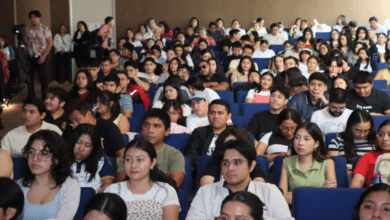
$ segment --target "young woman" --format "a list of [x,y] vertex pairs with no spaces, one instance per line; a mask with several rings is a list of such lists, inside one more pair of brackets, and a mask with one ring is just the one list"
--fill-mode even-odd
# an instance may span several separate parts
[[123,60],[119,59],[121,58],[121,55],[119,51],[115,49],[113,49],[109,51],[109,56],[112,62],[111,66],[118,71],[119,70],[124,70],[124,64]]
[[195,32],[193,27],[190,26],[186,28],[186,30],[185,39],[190,42],[192,42],[195,38],[196,37]]
[[249,36],[252,32],[257,32],[259,37],[263,37],[268,33],[265,27],[264,28],[265,20],[262,18],[260,17],[256,19],[253,24],[253,27],[247,32]]
[[72,162],[71,169],[73,178],[78,181],[80,187],[90,187],[94,189],[96,193],[100,193],[111,184],[114,183],[116,174],[116,164],[112,164],[108,157],[103,152],[99,135],[95,126],[87,124],[78,125],[73,132],[69,142],[69,153]]
[[337,18],[336,24],[334,27],[333,25],[333,29],[337,30],[340,34],[342,32],[342,28],[347,25],[347,20],[345,15],[339,15]]
[[129,27],[126,31],[126,38],[125,36],[126,42],[133,43],[135,42],[135,36],[133,30],[130,28]]
[[200,26],[199,25],[199,19],[197,17],[193,17],[190,19],[189,26],[190,27],[192,27],[194,31],[194,33],[198,33],[199,31]]
[[358,51],[362,48],[367,48],[366,44],[362,42],[355,42],[354,45],[352,52],[354,53],[350,53],[348,57],[347,56],[347,61],[350,66],[354,66],[357,62],[359,58],[358,55]]
[[241,58],[238,68],[232,73],[231,80],[231,84],[232,88],[234,84],[236,82],[248,82],[248,74],[255,71],[255,67],[254,62],[252,58],[248,56],[245,56]]
[[221,213],[220,217],[217,217],[216,220],[233,219],[242,219],[263,220],[263,209],[258,207],[263,207],[263,203],[258,196],[250,192],[246,191],[238,191],[228,195],[223,201],[221,205]]
[[15,53],[11,45],[9,45],[4,36],[0,36],[0,51],[4,53],[7,60],[8,61],[15,59],[16,57],[15,58]]
[[194,66],[194,64],[192,60],[190,55],[188,54],[187,53],[184,49],[182,45],[175,45],[174,48],[175,51],[177,56],[181,61],[184,65],[184,63],[188,65],[189,67],[193,68]]
[[347,77],[342,74],[338,74],[337,76],[332,78],[332,84],[333,88],[340,88],[345,90],[349,90],[351,86],[349,81]]
[[298,17],[295,21],[294,25],[292,26],[291,27],[289,33],[290,37],[295,38],[297,38],[297,36],[296,32],[300,30],[300,26],[302,19]]
[[290,205],[292,202],[292,192],[295,188],[304,187],[313,187],[336,188],[337,184],[335,170],[335,164],[333,159],[329,159],[326,154],[327,152],[321,130],[319,128],[315,123],[308,122],[304,122],[296,128],[296,131],[294,136],[292,152],[291,153],[293,156],[285,158],[283,162],[279,186],[283,190],[285,198]]
[[321,43],[319,47],[319,53],[318,57],[320,61],[319,64],[319,66],[321,70],[325,70],[326,68],[326,63],[327,63],[330,56],[331,49],[330,48],[329,44],[325,43]]
[[312,51],[308,49],[301,49],[299,53],[299,64],[298,68],[299,68],[302,74],[303,75],[308,79],[309,77],[307,63],[310,56],[312,56]]
[[179,134],[186,133],[190,134],[191,130],[186,127],[185,124],[185,120],[183,116],[183,111],[178,101],[174,100],[170,100],[166,101],[162,108],[162,110],[166,111],[169,116],[170,116],[171,122],[171,134]]
[[310,29],[312,28],[305,28],[303,32],[303,36],[305,37],[306,41],[305,49],[306,48],[308,48],[314,51],[316,47],[316,40],[312,30]]
[[140,26],[139,24],[138,32],[135,36],[135,39],[140,41],[148,39],[149,36],[147,32],[148,32],[147,30],[147,26],[143,24],[141,24]]
[[266,72],[262,74],[260,79],[260,83],[257,88],[253,89],[250,89],[247,94],[245,101],[247,103],[269,103],[270,91],[272,87],[274,84],[274,78],[271,72]]
[[386,80],[387,82],[388,88],[390,88],[390,56],[388,55],[387,55],[385,60],[387,64],[388,68],[387,69],[383,69],[379,70],[377,74],[375,75],[374,80]]
[[343,34],[345,33],[341,34],[339,38],[338,47],[339,50],[343,55],[346,60],[351,52],[352,53],[353,44],[351,36],[348,34]]
[[390,213],[388,212],[390,200],[390,185],[383,183],[379,183],[370,187],[361,195],[357,204],[354,209],[354,216],[353,220],[360,220],[381,219],[390,219]]
[[275,52],[273,50],[269,49],[269,45],[267,40],[261,40],[260,43],[260,49],[254,52],[252,57],[255,58],[271,58],[275,56]]
[[74,81],[74,85],[72,89],[69,91],[69,95],[71,99],[75,99],[79,98],[84,100],[93,107],[94,101],[96,95],[100,90],[93,82],[93,80],[90,72],[86,70],[79,70],[76,74]]
[[342,72],[342,68],[343,64],[341,57],[333,57],[328,61],[327,65],[327,69],[326,73],[330,79],[335,77]]
[[178,73],[178,66],[181,65],[181,61],[176,57],[170,59],[168,67],[168,71],[163,73],[160,75],[158,80],[157,81],[157,85],[161,84],[159,83],[164,83],[168,78],[170,76],[179,74]]
[[361,42],[365,44],[367,48],[369,48],[374,45],[374,43],[373,41],[369,39],[368,30],[364,27],[359,27],[356,31],[356,36],[354,42]]
[[213,90],[209,88],[205,88],[202,80],[198,77],[192,77],[188,79],[187,83],[188,83],[187,85],[190,92],[190,94],[192,94],[196,91],[203,91],[206,95],[208,99],[208,100],[210,104],[213,100],[220,99],[220,96]]
[[122,134],[127,134],[130,130],[130,125],[128,120],[127,117],[120,113],[120,106],[117,95],[112,93],[112,92],[106,90],[101,92],[96,95],[95,102],[97,107],[96,111],[97,111],[96,117],[111,121],[116,125],[117,125]]
[[361,71],[366,71],[371,73],[371,72],[379,70],[378,69],[377,64],[375,60],[371,59],[371,55],[369,49],[367,48],[362,48],[358,50],[358,59],[355,65],[355,68],[359,69]]
[[183,112],[183,116],[186,117],[190,115],[191,113],[191,109],[185,102],[180,88],[180,84],[178,83],[174,80],[168,80],[164,85],[164,95],[162,99],[157,101],[158,102],[153,103],[153,108],[162,108],[166,101],[171,100],[177,100],[181,105]]
[[375,44],[377,43],[377,37],[375,33],[376,32],[372,30],[368,30],[368,35],[370,40]]
[[221,74],[221,71],[219,66],[218,63],[217,59],[214,57],[212,57],[209,59],[208,60],[210,64],[210,70],[212,73],[213,74]]
[[329,44],[332,50],[333,49],[338,48],[339,44],[340,32],[338,30],[334,29],[331,32],[331,38],[329,40]]
[[162,51],[161,47],[157,45],[153,45],[151,48],[151,49],[153,52],[153,54],[155,58],[155,62],[162,65],[162,64],[166,62],[166,59],[162,57]]
[[159,27],[161,30],[161,38],[164,38],[168,40],[172,40],[174,36],[173,31],[172,31],[167,23],[168,22],[162,21],[159,22]]
[[[71,79],[70,65],[71,59],[70,51],[71,51],[72,40],[70,35],[67,30],[66,26],[64,24],[60,24],[59,27],[59,33],[57,33],[54,37],[53,42],[53,46],[55,50],[55,58],[56,70],[55,79],[54,83],[64,83],[64,81],[70,81]],[[61,72],[64,71],[63,73]]]
[[105,191],[105,192],[118,194],[126,203],[128,216],[127,219],[161,219],[166,220],[170,219],[177,220],[179,216],[180,209],[180,205],[175,188],[175,181],[159,170],[158,171],[156,153],[154,146],[148,141],[144,139],[135,139],[129,143],[126,147],[124,155],[124,168],[128,180],[110,185]]
[[294,96],[294,95],[304,91],[308,91],[307,82],[308,81],[306,77],[302,75],[301,71],[297,68],[296,67],[292,67],[285,71],[285,80],[288,90],[289,88],[289,93],[290,97]]
[[309,76],[313,73],[316,72],[323,72],[323,71],[319,69],[319,58],[316,56],[310,56],[307,60],[307,72]]
[[126,42],[126,38],[119,38],[117,41],[117,50],[121,53],[119,54],[123,55],[122,51],[124,47],[123,46]]
[[88,201],[85,207],[83,212],[84,220],[92,220],[96,219],[107,220],[127,220],[127,208],[125,203],[121,197],[116,194],[110,193],[100,193],[92,196]]
[[175,50],[173,48],[169,48],[166,52],[166,62],[162,64],[163,68],[163,71],[166,71],[164,72],[168,71],[169,65],[169,63],[172,59],[177,57]]
[[73,219],[77,211],[80,198],[81,189],[77,181],[71,178],[71,171],[70,167],[71,163],[67,149],[67,145],[59,134],[53,131],[47,130],[42,130],[32,134],[23,150],[24,157],[23,159],[24,168],[23,166],[24,176],[18,182],[24,194],[24,207],[22,215],[24,219]]
[[159,76],[155,74],[155,70],[157,66],[157,63],[156,63],[154,58],[150,57],[146,58],[145,57],[144,65],[145,73],[140,73],[139,71],[138,75],[139,77],[143,77],[147,79],[149,83],[153,83],[156,84],[159,79]]
[[[209,184],[217,182],[221,180],[221,161],[219,161],[221,156],[221,152],[224,144],[229,141],[236,140],[241,140],[247,144],[248,146],[253,147],[253,146],[250,142],[249,134],[243,129],[239,127],[235,126],[229,126],[220,134],[215,142],[215,149],[212,155],[213,159],[207,164],[208,169],[205,169],[200,180],[200,187]],[[255,168],[250,174],[252,180],[258,182],[265,182],[264,177],[264,173],[260,165],[256,164]]]
[[302,20],[300,23],[299,29],[297,29],[295,33],[293,38],[297,38],[305,35],[303,34],[304,30],[308,27],[309,24],[307,20]]
[[283,109],[280,113],[277,119],[278,130],[267,133],[260,139],[259,143],[256,147],[257,155],[259,156],[263,156],[267,157],[268,161],[270,162],[274,161],[276,157],[281,156],[290,156],[290,148],[293,143],[294,134],[296,129],[301,123],[301,118],[299,114],[295,110],[291,109]]
[[274,77],[284,71],[284,55],[282,54],[278,54],[273,57],[272,57],[270,61],[269,70],[274,76]]
[[74,47],[73,50],[73,57],[75,58],[76,62],[77,68],[81,69],[87,66],[88,59],[90,58],[90,49],[88,43],[87,43],[90,32],[88,31],[88,27],[86,23],[83,21],[79,21],[77,24],[77,30],[74,35],[73,38]]
[[378,41],[376,45],[377,49],[380,59],[380,63],[384,63],[386,62],[385,60],[386,48],[387,36],[385,34],[381,33],[380,32],[377,36]]
[[[360,159],[355,168],[353,172],[353,177],[349,188],[361,188],[365,185],[367,187],[371,185],[371,181],[374,175],[374,169],[377,158],[381,155],[385,153],[390,153],[390,120],[386,120],[386,121],[382,123],[379,127],[378,132],[376,137],[377,139],[377,144],[375,144],[374,151],[369,152],[363,155]],[[363,130],[359,131],[362,132]]]
[[327,153],[331,156],[344,156],[347,161],[347,168],[349,176],[353,175],[352,174],[352,163],[355,156],[361,156],[366,153],[374,150],[376,134],[374,125],[373,120],[370,114],[365,111],[361,110],[354,110],[351,114],[347,122],[345,131],[338,134],[331,142],[328,147],[329,152]]

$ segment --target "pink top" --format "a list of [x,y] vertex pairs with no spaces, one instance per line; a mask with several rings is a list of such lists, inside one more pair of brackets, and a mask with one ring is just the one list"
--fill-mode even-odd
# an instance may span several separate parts
[[26,31],[26,40],[28,47],[28,51],[29,55],[36,58],[42,55],[45,51],[47,47],[47,41],[46,39],[52,36],[52,34],[49,28],[41,24],[39,26],[35,28],[33,27],[29,27]]
[[103,35],[103,41],[102,48],[106,49],[108,46],[108,38],[111,33],[108,25],[106,24],[105,24],[101,26],[99,30]]
[[171,122],[171,132],[169,133],[174,134],[190,133],[191,133],[191,130],[188,128],[184,126],[179,125],[176,123]]
[[[216,44],[215,40],[212,37],[208,36],[206,38],[208,46],[215,46]],[[199,41],[202,38],[198,37],[196,38],[192,41],[191,46],[192,48],[197,45],[198,45]]]

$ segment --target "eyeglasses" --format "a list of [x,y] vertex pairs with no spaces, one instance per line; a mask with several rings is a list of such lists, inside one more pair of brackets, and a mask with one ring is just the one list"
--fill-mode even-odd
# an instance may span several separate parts
[[287,132],[289,131],[294,132],[295,131],[297,127],[289,127],[291,128],[287,127],[280,127],[282,131]]
[[358,135],[364,134],[365,135],[369,134],[370,130],[362,130],[352,129],[353,133],[357,134]]
[[207,66],[205,65],[199,67],[202,69],[206,69]]
[[170,116],[178,116],[179,114],[179,112],[175,111],[173,112],[168,112],[166,113]]
[[28,159],[34,159],[36,156],[37,160],[45,162],[47,161],[47,159],[53,156],[52,154],[46,151],[41,151],[37,152],[33,150],[30,150],[26,153],[25,158]]
[[329,106],[329,108],[332,112],[339,111],[337,112],[342,112],[347,108],[345,107],[339,107],[341,108],[337,107]]
[[188,73],[188,71],[182,70],[178,71],[181,73]]

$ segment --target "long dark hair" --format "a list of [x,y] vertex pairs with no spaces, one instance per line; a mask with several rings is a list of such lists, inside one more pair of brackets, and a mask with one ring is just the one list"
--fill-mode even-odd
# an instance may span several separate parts
[[354,40],[355,42],[359,40],[359,36],[358,36],[360,31],[363,30],[365,33],[365,40],[369,40],[370,41],[368,33],[368,30],[364,27],[358,27],[356,31],[355,40]]
[[221,212],[222,210],[224,205],[228,202],[234,201],[235,202],[239,202],[244,204],[249,207],[249,213],[251,217],[255,220],[263,220],[263,204],[259,197],[250,192],[246,191],[237,191],[225,197],[226,198],[222,201],[221,208]]
[[168,72],[170,76],[174,75],[174,74],[171,69],[170,66],[172,61],[173,62],[175,60],[177,62],[178,66],[176,71],[178,71],[178,69],[181,63],[180,59],[176,57],[172,58],[169,62],[168,67]]
[[[327,62],[330,56],[331,50],[330,45],[325,42],[323,43],[321,43],[320,47],[322,46],[323,44],[327,49],[328,50],[327,54],[323,55],[320,52],[319,55],[318,56],[322,62],[318,64],[320,65],[319,66],[324,63],[328,63]],[[320,49],[319,47],[319,52],[320,50]]]
[[[327,150],[325,145],[323,136],[321,131],[317,124],[310,122],[304,122],[299,125],[295,131],[294,137],[295,137],[298,130],[304,128],[314,140],[319,142],[319,146],[315,149],[313,153],[313,157],[316,161],[321,162],[322,162],[330,157],[327,156]],[[294,147],[292,147],[292,155],[297,155],[297,154]]]
[[[120,112],[119,96],[117,94],[113,94],[112,92],[106,90],[98,93],[95,98],[95,104],[97,101],[98,96],[99,98],[100,103],[101,103],[108,106],[111,114],[110,121],[113,121],[119,116]],[[97,112],[96,117],[99,118],[100,116],[99,112],[98,114]],[[112,106],[110,108],[110,102],[113,102]]]
[[173,47],[175,50],[176,53],[176,48],[180,47],[181,49],[182,47],[183,52],[181,56],[180,57],[178,56],[183,62],[187,63],[187,60],[186,59],[187,53],[184,49],[183,45],[179,44],[177,44]]
[[88,135],[90,138],[92,142],[92,151],[90,155],[85,159],[81,162],[86,164],[86,171],[91,175],[88,181],[89,182],[93,180],[97,171],[98,167],[98,162],[103,155],[103,152],[99,135],[98,134],[97,128],[93,125],[87,124],[81,124],[76,127],[76,128],[72,133],[72,134],[69,141],[69,153],[71,161],[73,164],[75,162],[74,149],[75,146],[79,139],[82,135]]
[[342,140],[343,138],[344,144],[345,156],[347,160],[348,163],[351,163],[354,157],[357,156],[356,150],[356,146],[354,140],[352,128],[355,125],[361,123],[369,122],[371,127],[370,128],[369,134],[367,136],[367,141],[373,146],[375,146],[376,140],[376,133],[372,116],[367,112],[359,109],[355,109],[351,114],[347,122],[345,131],[340,133],[339,135]]
[[353,47],[353,43],[351,35],[346,33],[344,33],[339,36],[338,45],[338,49],[342,50],[340,49],[342,49],[341,40],[341,36],[345,36],[347,41],[347,44],[346,45],[348,49],[348,51],[351,51]]
[[[338,34],[339,38],[337,40],[338,45],[340,45],[340,36],[341,36],[339,31],[337,29],[333,29],[331,32],[332,35],[332,32],[336,32]],[[333,50],[333,48],[337,48],[334,44],[334,42],[332,38],[330,38],[329,41],[330,46]]]
[[87,86],[87,90],[90,91],[92,90],[95,84],[94,85],[93,79],[91,74],[88,70],[84,69],[77,71],[77,73],[76,74],[73,82],[74,86],[73,85],[72,90],[78,91],[80,89],[77,84],[77,77],[80,73],[84,73],[85,74],[88,81]]
[[309,41],[312,47],[312,48],[316,48],[316,40],[312,30],[310,30],[312,29],[308,27],[304,29],[303,33],[303,37],[305,37],[305,33],[308,32],[312,33],[311,34],[311,39]]
[[162,102],[166,102],[168,100],[165,95],[165,90],[167,86],[171,86],[173,88],[177,91],[177,96],[176,100],[180,103],[180,105],[184,104],[184,98],[181,91],[180,86],[180,82],[178,82],[175,80],[167,80],[167,81],[164,85],[163,94],[163,98],[161,100]]
[[[136,148],[143,151],[147,153],[150,158],[151,162],[153,159],[157,158],[157,154],[153,144],[151,143],[147,140],[143,138],[141,139],[135,139],[128,144],[125,149],[124,158],[125,156],[127,151],[132,148]],[[168,176],[163,172],[158,169],[157,164],[154,166],[152,170],[150,170],[149,176],[152,181],[155,182],[157,181],[167,183],[176,189],[176,184],[175,180]]]
[[28,166],[28,154],[34,141],[39,140],[43,140],[43,149],[47,151],[52,154],[51,160],[53,164],[51,165],[50,170],[50,175],[52,179],[56,182],[55,188],[62,185],[71,174],[71,161],[69,157],[67,145],[61,136],[57,133],[53,131],[49,130],[41,130],[30,136],[27,143],[23,149],[23,153],[24,157],[22,158],[23,172],[23,186],[30,187],[32,182],[35,178],[35,175],[31,171]]
[[358,201],[358,202],[354,208],[353,216],[353,220],[359,220],[360,218],[359,214],[360,208],[363,202],[371,193],[378,192],[388,192],[386,193],[390,194],[390,185],[383,183],[377,183],[379,184],[375,184],[367,189],[366,191],[362,193]]
[[[268,75],[269,76],[272,78],[272,86],[270,87],[270,91],[271,90],[275,83],[274,81],[274,77],[272,73],[267,71],[268,72],[266,72],[261,75],[260,76],[260,83],[256,84],[258,83],[254,84],[256,85],[255,90],[255,92],[259,92],[258,93],[262,91],[261,80],[263,77]],[[249,75],[248,76],[249,78]]]
[[113,193],[99,193],[94,195],[88,200],[88,201],[84,209],[83,214],[84,218],[90,211],[96,210],[103,213],[109,217],[110,219],[121,220],[126,220],[127,218],[127,207],[125,203],[122,198],[118,195]]
[[[88,28],[87,24],[83,21],[80,21],[76,24],[80,24],[83,25],[86,32],[88,32]],[[77,31],[79,31],[78,29]]]
[[167,100],[164,104],[162,108],[164,111],[168,112],[171,107],[173,107],[175,111],[178,111],[179,113],[179,118],[177,122],[177,124],[184,126],[186,126],[185,120],[183,116],[183,110],[181,104],[176,100]]
[[253,59],[252,58],[248,56],[243,56],[245,57],[242,57],[237,68],[238,73],[239,72],[243,75],[245,75],[242,68],[242,63],[244,59],[248,59],[251,63],[251,68],[249,69],[249,73],[255,71],[256,71]]
[[[386,126],[390,126],[390,119],[388,120],[387,120],[381,123],[378,129],[378,133],[382,127]],[[383,152],[383,151],[380,146],[379,146],[377,141],[376,140],[375,147],[375,151],[378,152]]]
[[209,64],[211,60],[214,61],[215,61],[216,65],[216,72],[212,74],[220,74],[221,72],[218,62],[216,58],[213,57],[209,59]]

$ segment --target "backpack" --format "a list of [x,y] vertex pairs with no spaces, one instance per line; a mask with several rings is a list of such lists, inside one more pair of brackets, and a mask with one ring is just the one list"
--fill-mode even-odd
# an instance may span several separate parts
[[390,184],[390,153],[386,153],[379,156],[376,161],[374,171],[374,177],[372,178],[371,185],[373,185],[377,183],[383,183]]
[[101,47],[101,46],[103,43],[103,39],[100,35],[99,37],[98,34],[99,28],[96,29],[89,34],[88,39],[88,44],[90,48],[96,48]]

